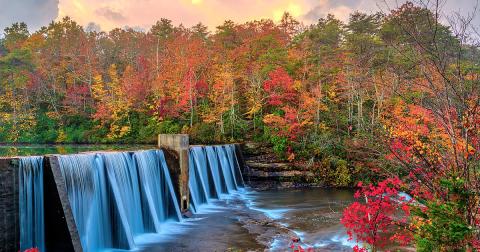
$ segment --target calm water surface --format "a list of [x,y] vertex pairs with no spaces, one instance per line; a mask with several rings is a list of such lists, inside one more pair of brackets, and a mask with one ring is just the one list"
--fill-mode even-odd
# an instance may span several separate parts
[[4,144],[0,146],[0,157],[24,156],[35,155],[60,154],[70,154],[93,151],[104,151],[127,150],[151,149],[157,147],[154,145],[91,145],[76,145],[72,144],[58,145],[39,145],[35,144],[31,145],[16,145]]

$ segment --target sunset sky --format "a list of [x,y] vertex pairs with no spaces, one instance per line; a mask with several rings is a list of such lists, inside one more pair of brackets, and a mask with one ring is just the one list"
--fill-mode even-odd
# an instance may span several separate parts
[[[385,11],[398,5],[403,0],[387,0],[389,6],[388,8],[383,0],[175,0],[28,0],[0,0],[0,30],[14,22],[25,21],[32,31],[46,25],[51,21],[60,19],[64,16],[70,16],[80,24],[85,26],[93,22],[103,30],[107,31],[113,28],[129,26],[148,30],[151,25],[161,18],[171,19],[175,25],[182,23],[187,27],[202,22],[212,30],[226,19],[230,19],[236,22],[242,22],[255,19],[270,18],[277,21],[285,10],[306,24],[312,23],[329,13],[333,14],[343,21],[348,20],[348,15],[355,10],[371,13],[381,10]],[[460,12],[464,15],[472,11],[477,0],[445,0],[442,7],[449,16],[454,12]],[[475,24],[480,26],[480,17],[476,17]]]

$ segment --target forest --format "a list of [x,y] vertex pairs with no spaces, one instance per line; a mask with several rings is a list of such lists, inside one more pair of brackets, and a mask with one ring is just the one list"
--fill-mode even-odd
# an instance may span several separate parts
[[[480,249],[480,168],[479,152],[480,114],[480,61],[476,29],[471,29],[472,17],[456,16],[442,23],[437,8],[409,2],[388,12],[369,14],[354,12],[345,23],[331,14],[310,25],[304,25],[286,12],[279,23],[266,19],[239,24],[228,20],[213,30],[200,23],[192,27],[174,26],[169,19],[161,19],[146,31],[124,27],[105,32],[92,25],[84,27],[67,17],[31,33],[24,23],[15,23],[5,29],[0,45],[0,143],[154,143],[158,133],[187,133],[195,143],[259,142],[271,147],[278,157],[312,170],[328,170],[327,178],[333,186],[358,186],[356,196],[360,199],[345,210],[342,220],[350,235],[373,251],[395,244],[402,246],[415,245],[419,251],[471,251]],[[367,251],[357,246],[356,251]]]

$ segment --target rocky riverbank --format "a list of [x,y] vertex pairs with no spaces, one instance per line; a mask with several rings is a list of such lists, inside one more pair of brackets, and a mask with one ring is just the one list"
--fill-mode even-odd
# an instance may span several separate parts
[[244,179],[248,185],[257,190],[283,189],[288,188],[315,187],[320,187],[325,186],[315,173],[310,170],[308,166],[287,162],[278,158],[272,152],[270,147],[262,145],[258,143],[250,142],[242,144],[242,149],[246,166],[244,172]]

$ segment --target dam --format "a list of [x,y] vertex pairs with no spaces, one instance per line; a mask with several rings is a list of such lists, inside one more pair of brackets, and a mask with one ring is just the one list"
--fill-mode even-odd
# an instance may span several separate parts
[[[137,248],[143,235],[161,233],[165,222],[182,222],[182,215],[190,211],[194,212],[203,205],[207,205],[210,199],[218,199],[244,186],[235,145],[201,146],[189,147],[187,135],[160,136],[159,149],[118,152],[93,152],[65,155],[32,156],[8,158],[3,158],[1,165],[3,202],[2,206],[3,218],[1,251],[23,251],[33,247],[41,251],[100,251],[111,249],[133,250]],[[186,148],[188,158],[184,159],[183,153]],[[184,172],[188,179],[182,178]]]
[[[324,247],[325,251],[348,251],[351,246],[335,225],[326,232],[309,236],[291,227],[298,227],[300,231],[315,222],[301,223],[293,210],[300,209],[302,214],[313,214],[312,208],[329,216],[328,210],[341,207],[334,205],[323,206],[331,196],[350,201],[350,193],[326,193],[317,198],[317,191],[304,191],[258,193],[249,189],[246,180],[246,167],[241,148],[239,144],[211,145],[188,145],[188,135],[160,135],[157,148],[122,151],[92,151],[73,154],[0,158],[1,195],[0,210],[3,214],[0,235],[0,251],[23,251],[33,248],[44,251],[174,251],[181,246],[186,251],[202,249],[206,251],[225,250],[233,246],[241,250],[263,250],[268,248],[272,251],[288,247],[292,235],[311,242],[309,246]],[[319,239],[324,239],[323,243],[312,243]],[[296,205],[289,207],[294,200]]]

